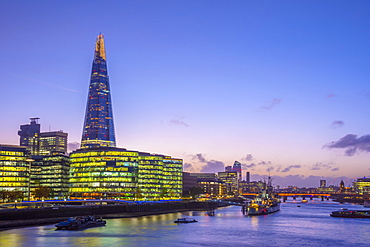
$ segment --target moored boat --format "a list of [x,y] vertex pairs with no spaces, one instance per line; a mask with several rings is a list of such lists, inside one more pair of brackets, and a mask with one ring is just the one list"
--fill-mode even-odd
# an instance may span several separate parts
[[338,211],[333,211],[330,215],[331,217],[335,217],[352,218],[370,218],[370,210],[354,210],[342,209]]
[[247,214],[250,215],[264,215],[276,212],[280,210],[280,205],[281,203],[279,198],[275,197],[271,183],[271,176],[270,178],[269,176],[267,185],[247,206]]
[[56,230],[76,230],[88,228],[93,227],[104,226],[106,225],[106,221],[101,219],[97,219],[93,216],[81,216],[77,217],[71,217],[69,218],[65,221],[60,222],[54,226],[58,227],[57,228]]
[[191,223],[198,222],[193,218],[179,218],[175,221],[173,222],[175,223]]

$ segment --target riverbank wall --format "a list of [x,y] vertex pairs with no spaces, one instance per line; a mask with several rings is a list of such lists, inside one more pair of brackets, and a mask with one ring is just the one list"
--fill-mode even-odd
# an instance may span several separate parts
[[120,218],[137,217],[150,215],[188,211],[197,211],[213,209],[217,207],[224,206],[224,204],[213,202],[170,202],[168,203],[151,203],[131,204],[93,205],[66,207],[54,207],[31,209],[16,209],[0,210],[0,229],[7,229],[16,227],[47,224],[52,224],[64,220],[69,217],[87,215],[97,215],[102,216],[107,219],[112,218]]

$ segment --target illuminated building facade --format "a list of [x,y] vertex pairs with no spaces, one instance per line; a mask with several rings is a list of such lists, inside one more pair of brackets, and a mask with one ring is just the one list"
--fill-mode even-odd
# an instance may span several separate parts
[[25,147],[30,151],[31,155],[38,155],[40,146],[39,145],[40,125],[38,122],[38,118],[30,118],[30,124],[21,125],[18,134],[20,137],[20,146],[24,146]]
[[30,124],[21,125],[18,134],[20,137],[20,145],[25,147],[29,150],[31,155],[39,155],[44,156],[51,155],[55,153],[67,153],[67,144],[68,134],[62,131],[44,132],[40,132],[40,125],[38,122],[39,118],[30,118],[31,120]]
[[134,198],[138,190],[138,153],[119,148],[102,148],[78,149],[70,154],[71,165],[70,168],[70,198],[92,198],[97,199],[104,198],[111,199],[116,198],[129,200]]
[[227,171],[223,172],[218,172],[218,178],[226,184],[227,188],[227,193],[230,195],[237,195],[239,194],[238,187],[239,187],[238,182],[239,176],[237,171]]
[[101,33],[97,38],[95,46],[95,50],[90,82],[88,97],[85,118],[81,143],[81,148],[112,147],[116,147],[115,138],[113,116],[111,99],[109,83],[109,79],[107,71],[106,57],[104,39],[104,37]]
[[31,197],[36,188],[41,186],[46,187],[51,189],[51,198],[60,199],[69,198],[69,176],[70,162],[69,157],[63,154],[55,154],[57,155],[45,156],[33,156],[33,159],[31,167],[31,186],[30,184]]
[[101,148],[80,149],[75,151],[70,154],[71,163],[70,174],[70,194],[71,198],[96,198],[134,200],[144,200],[142,201],[165,199],[180,199],[182,190],[182,160],[172,158],[168,156],[131,151],[121,148]]
[[24,147],[18,146],[4,145],[0,145],[0,191],[19,191],[23,192],[25,198],[28,196],[29,188],[29,181],[30,163],[26,160],[29,156],[29,151]]
[[212,173],[192,173],[188,174],[192,177],[195,177],[197,182],[197,186],[201,188],[204,192],[207,197],[217,198],[221,197],[226,196],[228,191],[227,188],[228,188],[227,184],[223,181],[221,181],[217,175],[218,174]]
[[40,155],[52,155],[58,153],[67,154],[67,150],[68,134],[62,131],[55,131],[51,132],[41,132],[39,136],[40,151],[39,152]]
[[365,195],[369,190],[370,186],[370,178],[363,177],[365,178],[358,178],[356,182],[354,182],[354,186],[355,190],[358,194],[364,194],[365,191]]
[[168,199],[178,199],[181,197],[182,193],[182,169],[183,163],[182,159],[173,158],[169,156],[164,156],[163,161],[164,164],[162,180],[162,185],[164,189],[161,191],[167,192],[162,195],[161,198]]

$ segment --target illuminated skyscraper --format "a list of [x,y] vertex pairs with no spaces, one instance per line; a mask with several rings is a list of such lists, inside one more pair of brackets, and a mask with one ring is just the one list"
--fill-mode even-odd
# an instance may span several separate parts
[[109,79],[107,71],[106,56],[104,42],[104,37],[101,33],[97,38],[95,48],[94,60],[93,60],[91,76],[86,111],[81,144],[81,148],[113,147],[116,147],[115,138],[113,116],[111,99],[109,83]]

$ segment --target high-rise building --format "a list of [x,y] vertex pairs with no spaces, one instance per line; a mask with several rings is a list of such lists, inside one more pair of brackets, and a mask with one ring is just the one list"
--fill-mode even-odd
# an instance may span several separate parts
[[67,153],[67,144],[68,134],[62,131],[55,131],[51,132],[41,132],[39,136],[39,141],[40,147],[39,154],[42,155],[52,155],[60,153],[65,154]]
[[246,172],[246,182],[249,183],[250,181],[250,172]]
[[92,72],[81,144],[81,148],[75,151],[70,154],[70,198],[118,198],[128,200],[143,200],[180,199],[182,190],[182,160],[163,155],[146,153],[137,151],[131,151],[121,148],[116,148],[114,129],[112,108],[106,62],[106,57],[104,45],[104,38],[101,33],[97,39],[95,49],[95,54],[92,68]]
[[31,121],[30,124],[21,125],[18,134],[20,137],[20,146],[22,146],[26,147],[28,151],[30,151],[31,155],[38,155],[40,146],[39,145],[40,125],[38,122],[39,118],[30,118]]
[[320,180],[320,186],[321,188],[325,188],[326,186],[326,180]]
[[95,52],[92,67],[90,83],[84,124],[81,144],[81,148],[116,147],[113,117],[112,107],[108,74],[107,69],[106,56],[104,40],[104,37],[101,33],[97,38],[95,46]]
[[230,195],[238,195],[239,191],[238,190],[238,181],[239,183],[238,172],[236,171],[230,171],[226,172],[218,172],[218,178],[226,184],[227,188],[227,193]]
[[40,132],[40,125],[38,122],[39,118],[30,118],[31,121],[30,124],[21,125],[18,134],[20,137],[20,146],[25,146],[31,155],[38,155],[45,156],[52,155],[56,153],[67,153],[67,142],[68,134],[62,131]]

